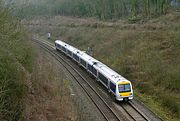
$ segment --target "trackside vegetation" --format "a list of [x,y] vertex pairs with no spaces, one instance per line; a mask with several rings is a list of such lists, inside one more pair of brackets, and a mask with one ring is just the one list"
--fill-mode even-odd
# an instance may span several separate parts
[[19,23],[9,14],[8,9],[3,7],[1,3],[0,4],[0,120],[3,121],[7,120],[8,121],[16,121],[23,120],[24,101],[24,97],[26,96],[27,91],[27,87],[25,86],[26,74],[32,71],[33,55],[33,51],[31,51],[31,47],[27,40],[27,35],[21,27]]
[[88,47],[92,47],[94,57],[106,64],[123,76],[128,79],[132,81],[135,92],[135,98],[138,98],[142,100],[153,110],[165,120],[171,121],[175,121],[179,119],[180,107],[180,89],[180,77],[179,73],[180,63],[179,64],[180,55],[178,54],[180,50],[180,29],[180,25],[179,21],[178,21],[180,17],[178,12],[172,12],[166,15],[149,21],[143,24],[138,23],[130,25],[128,21],[112,22],[105,22],[89,19],[78,19],[66,17],[60,17],[56,16],[55,18],[47,19],[48,18],[40,19],[35,19],[26,23],[29,28],[35,33],[47,38],[46,33],[50,30],[53,34],[53,40],[60,39],[82,50],[86,51]]

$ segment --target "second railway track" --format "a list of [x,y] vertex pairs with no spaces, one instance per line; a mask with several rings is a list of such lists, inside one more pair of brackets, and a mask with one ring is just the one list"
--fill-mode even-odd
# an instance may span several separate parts
[[[53,44],[48,42],[48,43],[44,41],[39,41],[38,39],[34,38],[33,40],[37,43],[63,65],[66,69],[73,77],[82,88],[83,90],[88,96],[97,108],[101,113],[105,119],[105,120],[110,121],[120,121],[127,120],[142,121],[146,121],[151,120],[146,115],[142,114],[139,110],[135,108],[131,102],[129,103],[124,103],[118,104],[124,111],[127,115],[118,115],[117,113],[117,109],[115,112],[111,107],[105,100],[93,87],[81,74],[80,72],[67,61],[67,59],[64,59],[64,57],[55,51],[55,48]],[[128,118],[125,117],[128,115]]]

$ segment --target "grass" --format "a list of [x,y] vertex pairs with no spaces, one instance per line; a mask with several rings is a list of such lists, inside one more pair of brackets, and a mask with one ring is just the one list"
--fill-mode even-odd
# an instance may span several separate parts
[[[67,77],[67,73],[64,73],[64,70],[62,70],[62,66],[51,56],[43,50],[39,49],[37,49],[36,63],[33,69],[33,73],[30,76],[30,78],[27,83],[29,88],[29,92],[26,99],[25,120],[29,121],[48,120],[52,121],[59,120],[83,121],[90,121],[96,118],[90,114],[92,113],[85,111],[88,106],[87,105],[87,100],[85,104],[84,102],[86,101],[82,99],[82,98],[78,96],[77,91],[72,86],[72,82],[71,77]],[[70,94],[73,93],[74,95]],[[80,91],[82,91],[81,88]]]
[[[159,99],[158,100],[156,96],[156,99],[153,97],[146,94],[142,93],[136,91],[135,94],[137,94],[136,96],[139,100],[143,101],[146,106],[148,106],[148,108],[154,112],[164,120],[171,121],[177,121],[178,119],[176,113],[172,113],[171,109],[170,111],[168,106],[167,108],[167,106],[162,104],[163,103],[158,101]],[[167,98],[166,96],[164,101],[164,103],[167,99],[165,99]],[[175,103],[173,103],[174,105],[178,105]],[[173,104],[171,103],[173,102],[171,102],[168,104]],[[176,108],[177,110],[177,106],[175,106]],[[165,97],[162,97],[160,98],[164,98]],[[171,98],[170,100],[172,101]],[[168,97],[168,101],[169,99]]]
[[71,101],[70,93],[69,88],[70,84],[63,72],[59,68],[59,64],[58,66],[57,62],[52,59],[53,57],[48,56],[47,53],[44,53],[38,49],[37,50],[36,63],[35,63],[32,74],[31,73],[30,78],[28,81],[29,92],[27,96],[26,103],[26,107],[25,116],[26,114],[25,120],[31,121],[38,120],[70,120],[75,118],[74,109],[73,105]]

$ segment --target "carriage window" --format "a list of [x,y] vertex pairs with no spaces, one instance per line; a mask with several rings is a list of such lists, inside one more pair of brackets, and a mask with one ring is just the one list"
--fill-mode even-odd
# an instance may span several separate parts
[[104,84],[108,85],[108,80],[103,74],[99,73],[99,79],[104,82]]
[[80,59],[81,64],[86,67],[86,62],[82,59]]
[[69,50],[67,50],[68,54],[71,56],[72,56],[72,52]]
[[111,82],[110,83],[110,88],[115,94],[116,89],[116,85]]
[[97,77],[97,71],[93,66],[92,69],[93,75],[94,73]]
[[61,48],[61,45],[58,45],[59,48]]
[[79,61],[79,57],[75,54],[73,52],[73,58],[78,61]]
[[88,69],[92,72],[92,67],[89,63],[88,65]]
[[65,52],[66,52],[66,48],[62,46],[62,50]]

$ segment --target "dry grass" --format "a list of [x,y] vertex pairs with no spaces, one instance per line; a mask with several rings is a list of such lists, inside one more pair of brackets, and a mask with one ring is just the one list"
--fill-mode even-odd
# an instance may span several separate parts
[[53,61],[52,57],[45,56],[45,54],[41,52],[40,51],[37,57],[37,62],[30,79],[27,83],[29,90],[28,98],[26,100],[26,110],[25,112],[27,121],[71,121],[75,120],[75,115],[73,111],[74,109],[69,92],[69,85],[63,72],[59,68]]

